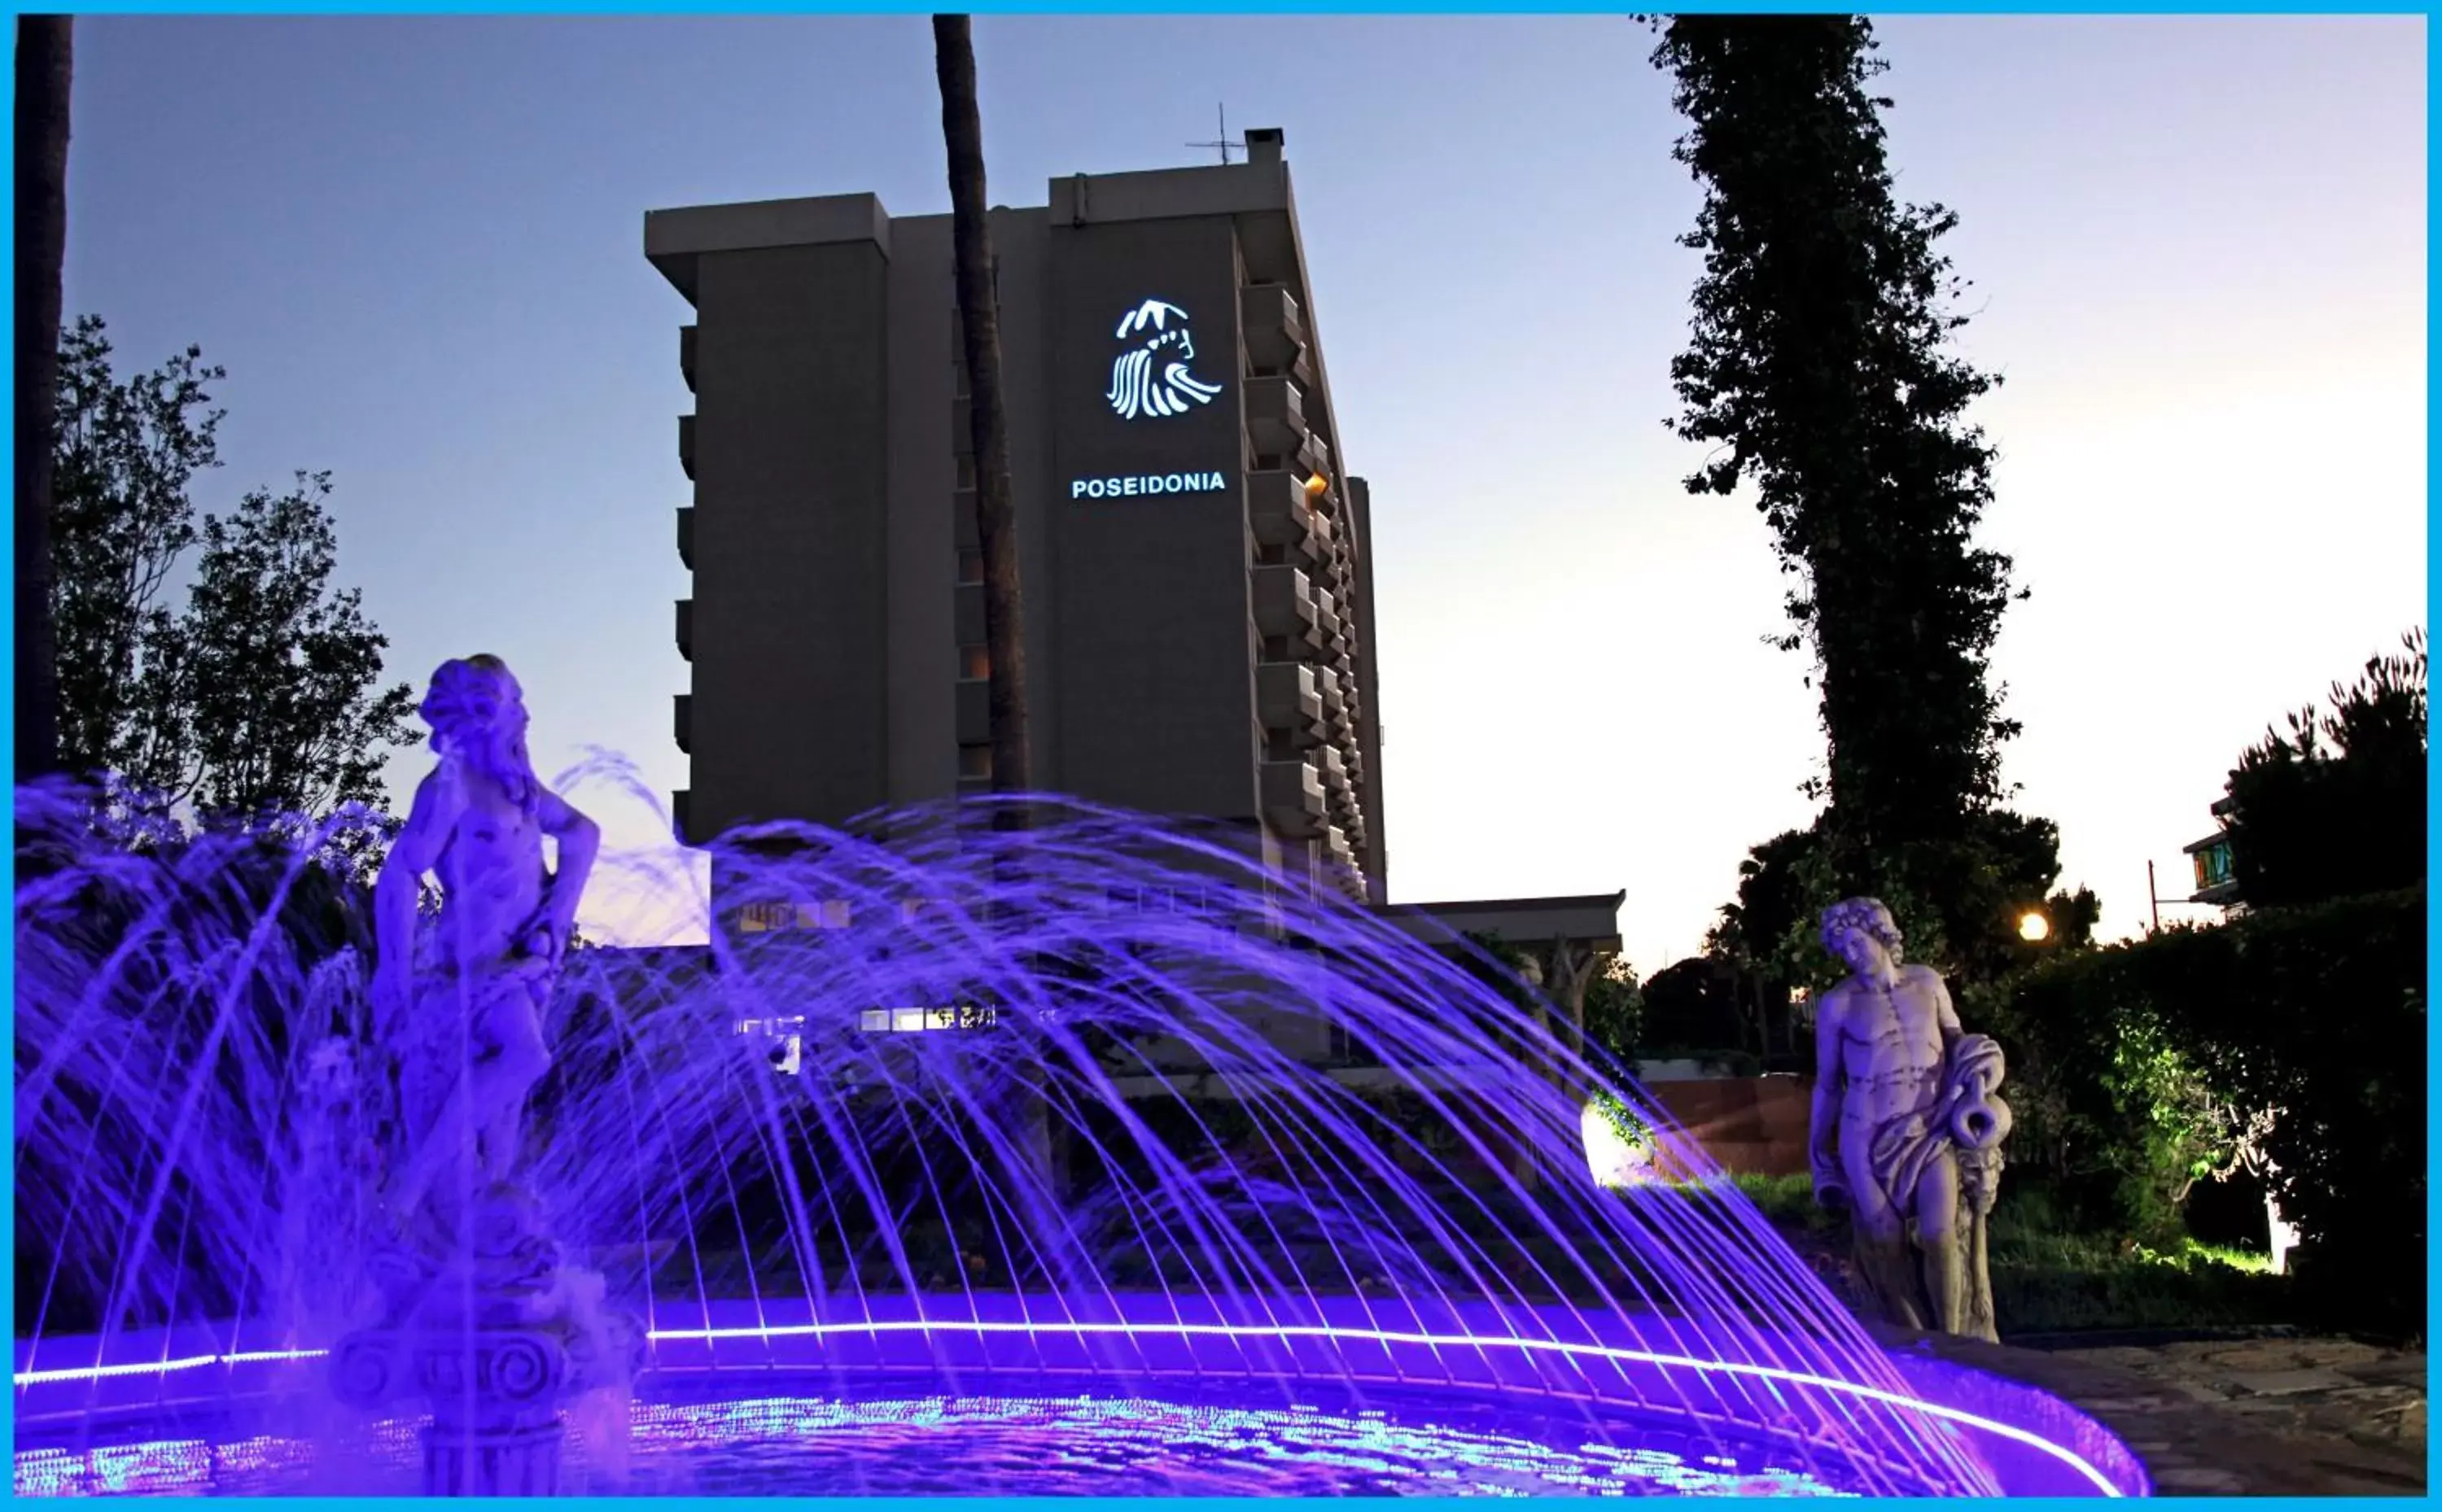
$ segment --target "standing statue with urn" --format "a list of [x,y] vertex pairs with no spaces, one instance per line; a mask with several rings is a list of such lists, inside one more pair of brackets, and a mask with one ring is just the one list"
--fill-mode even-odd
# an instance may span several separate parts
[[1813,1096],[1810,1148],[1817,1201],[1850,1216],[1858,1269],[1887,1321],[1904,1327],[1997,1340],[1984,1238],[2012,1118],[1996,1093],[2005,1073],[2001,1048],[1988,1036],[1964,1033],[1940,974],[1901,960],[1902,936],[1887,907],[1872,899],[1836,903],[1822,916],[1822,943],[1851,974],[1814,1005],[1817,1075]]
[[[552,1495],[558,1487],[562,1396],[624,1387],[635,1345],[631,1328],[601,1307],[601,1278],[566,1263],[536,1196],[521,1184],[527,1098],[551,1067],[546,1021],[599,839],[596,826],[540,782],[528,756],[522,689],[499,658],[478,656],[443,665],[420,706],[438,763],[421,785],[375,884],[376,963],[372,982],[374,1037],[395,1068],[397,1124],[383,1199],[394,1238],[378,1264],[385,1309],[380,1324],[343,1339],[332,1357],[334,1386],[341,1399],[369,1409],[399,1397],[427,1400],[434,1415],[426,1434],[426,1495]],[[438,914],[420,931],[426,875],[441,887]],[[546,865],[545,840],[556,846],[556,869]]]

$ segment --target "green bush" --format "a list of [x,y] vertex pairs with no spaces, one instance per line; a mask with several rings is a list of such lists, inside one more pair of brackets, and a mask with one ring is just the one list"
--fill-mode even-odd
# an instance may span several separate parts
[[[2047,1191],[2068,1230],[2115,1233],[2159,1248],[2178,1242],[2179,1207],[2194,1180],[2227,1164],[2244,1142],[2269,1159],[2284,1214],[2303,1230],[2302,1287],[2311,1276],[2319,1310],[2337,1309],[2360,1325],[2422,1332],[2425,1259],[2425,894],[2423,888],[2250,915],[2214,928],[2170,928],[2130,943],[2058,956],[2015,978],[1977,1005],[2012,1057],[2013,1108],[2020,1116],[2013,1166]],[[2272,1112],[2269,1133],[2249,1118]]]

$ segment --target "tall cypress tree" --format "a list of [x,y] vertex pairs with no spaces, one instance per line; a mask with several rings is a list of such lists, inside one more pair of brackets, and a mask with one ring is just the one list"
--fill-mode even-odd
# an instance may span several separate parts
[[[1940,917],[1984,871],[1987,832],[2027,825],[2001,811],[2000,746],[2018,727],[2003,717],[1987,662],[2012,592],[2010,560],[1972,540],[1992,495],[1993,448],[1965,412],[1999,381],[1956,355],[1962,280],[1939,246],[1958,217],[1941,206],[1905,206],[1894,195],[1874,78],[1883,71],[1868,21],[1857,16],[1705,16],[1663,20],[1653,62],[1673,77],[1675,105],[1689,124],[1674,153],[1704,188],[1704,207],[1683,244],[1704,254],[1687,347],[1671,365],[1681,409],[1673,431],[1713,448],[1686,487],[1726,497],[1750,484],[1793,586],[1784,648],[1811,650],[1829,751],[1828,776],[1809,790],[1829,804],[1820,823],[1829,891],[1915,898]],[[1977,916],[1938,919],[1954,946],[2006,923]]]

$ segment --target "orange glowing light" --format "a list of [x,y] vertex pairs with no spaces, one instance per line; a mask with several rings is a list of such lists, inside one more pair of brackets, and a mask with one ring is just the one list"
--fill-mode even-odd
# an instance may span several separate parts
[[1327,491],[1330,485],[1327,478],[1320,474],[1310,475],[1303,486],[1310,497],[1319,497]]

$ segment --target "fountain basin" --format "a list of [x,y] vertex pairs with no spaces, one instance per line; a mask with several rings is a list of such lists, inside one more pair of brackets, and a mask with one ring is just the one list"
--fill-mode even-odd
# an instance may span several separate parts
[[[1146,1293],[1061,1297],[957,1294],[674,1304],[651,1309],[651,1370],[629,1411],[630,1466],[614,1487],[599,1452],[577,1451],[567,1489],[685,1494],[1856,1494],[1903,1486],[1932,1495],[1990,1487],[2010,1495],[2144,1495],[2144,1469],[2108,1430],[2068,1404],[2025,1385],[1905,1351],[1889,1356],[1895,1388],[1805,1371],[1803,1346],[1714,1322],[1570,1308],[1339,1298],[1216,1300]],[[216,1347],[196,1331],[117,1338],[105,1361],[87,1339],[19,1348],[17,1494],[328,1492],[342,1463],[352,1490],[414,1492],[411,1421],[349,1419],[303,1435],[284,1405],[319,1387],[321,1360],[224,1330]],[[1946,1459],[1961,1466],[1957,1485],[1924,1485],[1923,1465]]]

